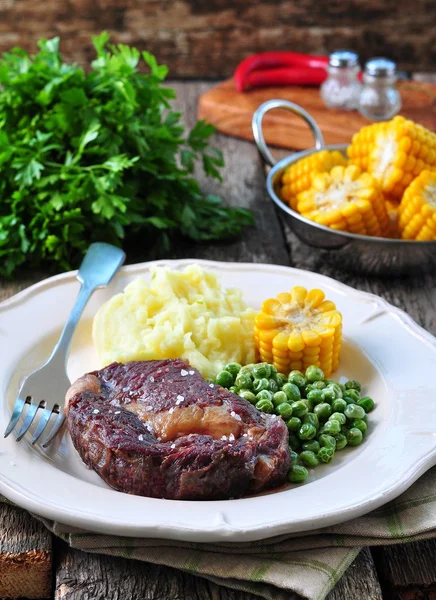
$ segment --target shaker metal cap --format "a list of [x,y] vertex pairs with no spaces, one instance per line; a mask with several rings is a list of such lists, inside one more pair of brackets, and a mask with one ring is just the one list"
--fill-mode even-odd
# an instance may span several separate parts
[[330,54],[329,59],[329,65],[333,67],[352,67],[358,65],[358,54],[352,51],[344,49],[340,49]]
[[396,70],[396,63],[389,59],[381,57],[376,57],[366,62],[365,67],[365,73],[371,76],[376,77],[390,77],[395,76]]

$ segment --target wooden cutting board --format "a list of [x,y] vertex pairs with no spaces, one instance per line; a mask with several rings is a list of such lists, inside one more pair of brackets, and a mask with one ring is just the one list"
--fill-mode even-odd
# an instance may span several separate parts
[[[294,86],[259,89],[242,93],[236,91],[233,80],[227,80],[214,87],[200,97],[198,107],[198,116],[213,124],[221,133],[253,141],[251,122],[253,114],[260,104],[271,99],[282,99],[291,101],[303,107],[314,117],[321,129],[327,144],[349,143],[353,134],[370,122],[355,111],[343,111],[327,109],[321,100],[318,88],[298,87]],[[296,116],[284,110],[276,110],[264,116],[264,135],[268,144],[291,149],[304,149],[313,147],[313,139],[305,122]],[[436,132],[436,86],[428,83],[401,81],[398,85],[403,104],[400,114],[425,126],[431,130]]]

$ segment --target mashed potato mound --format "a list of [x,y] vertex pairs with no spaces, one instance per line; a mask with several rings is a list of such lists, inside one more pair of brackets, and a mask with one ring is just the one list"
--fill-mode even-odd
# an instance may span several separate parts
[[255,356],[253,335],[255,311],[247,307],[239,289],[222,289],[217,276],[206,271],[196,264],[181,271],[173,271],[164,267],[156,267],[151,270],[152,275],[150,284],[141,278],[136,279],[125,288],[124,292],[116,295],[99,308],[93,323],[93,339],[99,357],[103,365],[115,361],[122,362],[170,358],[181,358],[200,371],[205,378],[213,378],[227,362],[254,363]]

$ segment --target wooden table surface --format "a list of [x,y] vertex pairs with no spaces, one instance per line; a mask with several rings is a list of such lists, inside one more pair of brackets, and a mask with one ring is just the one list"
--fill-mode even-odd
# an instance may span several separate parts
[[[208,258],[226,261],[272,263],[292,266],[325,274],[359,289],[375,293],[408,312],[419,324],[436,335],[436,280],[431,275],[396,279],[368,278],[329,267],[323,252],[311,249],[301,244],[284,224],[265,192],[263,167],[253,144],[216,134],[214,142],[224,153],[226,163],[223,185],[208,181],[198,173],[203,189],[222,195],[229,204],[246,206],[254,212],[257,226],[246,231],[241,239],[229,243],[203,246],[187,244],[170,257]],[[0,547],[16,553],[39,551],[42,557],[38,597],[59,600],[208,600],[256,600],[252,594],[236,592],[174,569],[76,551],[51,536],[42,525],[20,509],[0,504]],[[418,600],[436,600],[436,541],[404,545],[364,549],[329,596],[327,600],[374,600],[379,599]],[[177,105],[184,113],[186,122],[191,125],[195,120],[198,95],[210,87],[210,83],[174,83],[178,93]],[[44,277],[46,273],[34,273],[13,282],[0,281],[0,301]],[[138,253],[129,262],[145,261],[148,256]],[[289,600],[296,600],[297,596],[289,595]],[[0,588],[0,594],[9,595]]]

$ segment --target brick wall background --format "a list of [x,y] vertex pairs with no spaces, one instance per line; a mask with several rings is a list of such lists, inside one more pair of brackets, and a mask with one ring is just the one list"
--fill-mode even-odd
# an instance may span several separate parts
[[325,53],[337,48],[346,47],[357,50],[363,59],[381,54],[396,59],[402,70],[434,70],[436,63],[436,0],[151,0],[0,0],[0,53],[17,45],[32,51],[38,38],[61,35],[61,48],[67,58],[86,64],[92,55],[90,36],[106,29],[112,34],[112,40],[135,45],[153,52],[161,62],[168,64],[171,77],[199,77],[214,78],[230,75],[238,62],[252,52],[276,49],[287,49],[306,52]]

